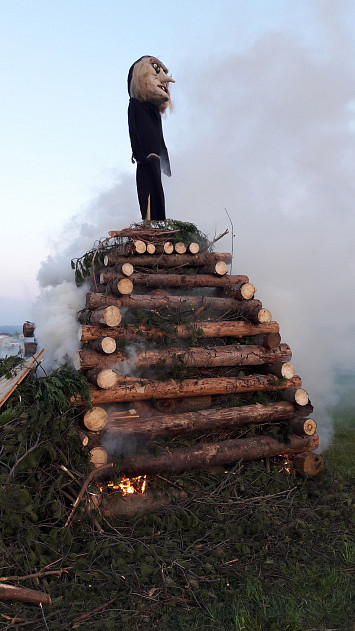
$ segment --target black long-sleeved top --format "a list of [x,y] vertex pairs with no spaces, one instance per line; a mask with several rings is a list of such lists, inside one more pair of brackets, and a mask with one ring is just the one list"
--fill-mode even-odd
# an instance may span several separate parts
[[163,135],[161,116],[158,109],[154,104],[147,102],[142,102],[132,97],[129,102],[128,113],[128,117],[129,131],[133,156],[138,163],[144,162],[147,156],[152,153],[157,154],[161,160],[161,169],[167,176],[171,175],[169,158]]

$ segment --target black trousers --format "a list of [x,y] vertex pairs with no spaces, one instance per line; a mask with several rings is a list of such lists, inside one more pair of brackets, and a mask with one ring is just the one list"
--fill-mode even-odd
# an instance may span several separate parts
[[146,162],[137,164],[136,179],[138,196],[141,214],[143,221],[146,217],[148,201],[148,197],[150,193],[151,220],[165,220],[165,199],[161,179],[160,159],[153,157]]

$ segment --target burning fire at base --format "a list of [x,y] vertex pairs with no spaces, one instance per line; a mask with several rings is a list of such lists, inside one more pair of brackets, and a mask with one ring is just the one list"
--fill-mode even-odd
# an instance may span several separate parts
[[130,478],[123,476],[121,480],[118,484],[114,484],[111,480],[106,485],[100,487],[100,491],[102,491],[106,488],[112,490],[121,490],[123,496],[136,493],[142,494],[145,492],[147,483],[147,475],[144,475]]

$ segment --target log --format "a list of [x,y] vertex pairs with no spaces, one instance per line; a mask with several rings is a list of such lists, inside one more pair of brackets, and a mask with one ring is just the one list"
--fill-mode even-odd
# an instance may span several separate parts
[[[294,414],[294,405],[288,402],[275,402],[268,405],[256,404],[237,407],[218,409],[205,409],[177,414],[160,414],[150,418],[144,418],[121,421],[117,419],[107,424],[107,431],[124,436],[133,436],[147,440],[166,437],[172,438],[176,436],[219,431],[223,429],[233,429],[237,427],[248,425],[257,425],[291,419]],[[174,400],[168,398],[169,402]]]
[[310,475],[315,475],[324,469],[324,462],[322,456],[318,454],[310,452],[297,454],[292,460],[292,468],[300,472]]
[[94,384],[98,387],[105,390],[112,388],[116,385],[118,380],[118,376],[113,370],[105,368],[103,369],[99,368],[95,368],[88,371],[87,376],[90,382]]
[[207,395],[207,396],[192,397],[188,397],[181,399],[162,399],[155,401],[155,405],[157,409],[161,412],[165,413],[172,412],[176,414],[180,414],[183,412],[191,412],[206,409],[211,407],[211,396]]
[[193,242],[191,243],[190,243],[188,248],[191,253],[193,254],[197,254],[199,251],[200,247],[197,243]]
[[233,287],[228,290],[228,293],[235,298],[241,300],[249,300],[253,298],[255,293],[255,286],[251,283],[245,283],[235,288]]
[[[203,307],[212,309],[221,312],[235,311],[239,315],[245,317],[247,316],[256,318],[256,323],[259,323],[257,316],[258,311],[262,309],[261,301],[253,299],[249,301],[239,301],[232,298],[200,296],[163,296],[145,295],[123,296],[119,298],[112,296],[107,296],[101,293],[88,293],[86,297],[86,305],[87,309],[92,309],[109,305],[114,305],[118,307],[125,307],[135,309],[142,309],[185,308],[191,308],[191,310],[199,310]],[[215,279],[223,281],[225,279]]]
[[[128,402],[140,400],[175,398],[216,394],[234,394],[261,391],[275,391],[294,388],[299,389],[302,384],[300,377],[296,376],[289,380],[279,383],[273,376],[251,375],[245,377],[235,378],[221,378],[187,379],[180,383],[173,380],[168,380],[163,382],[144,379],[137,379],[133,377],[119,377],[116,386],[109,389],[100,389],[90,385],[90,396],[93,405],[112,402]],[[85,405],[85,401],[79,394],[76,399],[72,397],[71,401],[79,405]]]
[[129,278],[125,277],[120,280],[114,285],[115,289],[115,293],[116,291],[118,295],[128,295],[132,293],[133,289],[133,283]]
[[312,435],[316,432],[317,424],[314,420],[309,418],[305,419],[296,417],[289,420],[289,425],[294,433],[301,436],[305,434]]
[[198,273],[201,274],[208,274],[213,275],[215,274],[219,276],[224,276],[227,272],[227,266],[225,262],[223,261],[217,261],[217,262],[209,266],[205,266],[199,269]]
[[83,422],[86,428],[91,431],[99,431],[103,429],[107,423],[108,419],[108,415],[105,409],[101,407],[97,406],[86,412],[83,419]]
[[263,345],[267,348],[274,348],[280,345],[281,341],[281,336],[279,332],[275,330],[276,331],[271,331],[264,334],[263,339]]
[[272,374],[280,378],[284,378],[288,379],[292,378],[295,373],[295,370],[293,364],[287,361],[285,363],[281,362],[277,362],[272,364],[267,364],[261,367],[259,371],[263,374]]
[[318,434],[311,436],[292,436],[289,444],[282,443],[268,436],[262,436],[222,441],[218,443],[210,443],[200,444],[189,447],[171,450],[162,450],[158,456],[146,455],[142,454],[123,458],[120,462],[120,470],[128,476],[146,474],[157,474],[166,472],[179,473],[189,470],[204,469],[209,466],[233,464],[240,460],[246,461],[275,456],[279,454],[290,454],[316,449],[319,443]]
[[111,354],[116,351],[116,341],[113,337],[107,336],[101,336],[95,339],[91,343],[91,349],[100,352],[98,353]]
[[[216,261],[223,261],[227,264],[232,263],[232,256],[228,253],[200,253],[193,255],[190,253],[184,254],[174,254],[170,255],[158,254],[152,255],[155,253],[149,251],[149,245],[155,249],[154,244],[147,244],[147,251],[149,255],[129,256],[129,262],[134,266],[146,266],[173,267],[181,265],[185,265],[189,267],[201,267],[213,265]],[[114,251],[104,256],[104,266],[113,266],[122,264],[127,261],[127,257],[119,254]]]
[[122,318],[120,310],[117,306],[113,305],[105,306],[103,305],[98,308],[93,310],[84,310],[78,313],[78,321],[82,324],[103,325],[111,327],[114,327],[120,324]]
[[50,595],[40,591],[15,586],[4,583],[0,583],[0,600],[11,600],[23,602],[27,602],[39,605],[51,605],[51,599]]
[[[148,243],[147,246],[147,250],[146,250],[149,255],[153,255],[154,254],[156,250],[156,246],[152,243]],[[105,264],[106,266],[106,263]]]
[[[203,274],[193,275],[151,273],[143,274],[145,273],[134,272],[130,278],[134,285],[149,287],[229,287],[235,284],[247,282],[247,276],[227,275],[222,277],[218,277],[211,274],[207,275]],[[106,269],[100,273],[100,284],[109,284],[111,288],[117,286],[117,281],[121,281],[123,275],[113,271]]]
[[[213,322],[205,321],[201,321],[188,327],[184,325],[176,325],[175,330],[176,334],[181,338],[187,338],[199,331],[205,338],[231,337],[240,338],[247,336],[253,336],[265,333],[263,340],[263,345],[267,348],[272,349],[280,345],[281,337],[278,332],[279,326],[277,322],[272,322],[264,324],[255,324],[244,321],[219,321]],[[136,339],[137,334],[142,334],[147,337],[160,337],[165,335],[164,330],[153,328],[148,328],[142,325],[137,325],[128,325],[107,329],[99,326],[85,325],[81,325],[79,333],[79,341],[88,342],[99,338],[106,334],[115,339],[123,337],[126,339]],[[265,341],[265,336],[275,336],[267,339],[267,344]],[[275,331],[275,333],[270,333],[267,331]]]
[[146,244],[141,240],[136,240],[133,242],[135,251],[139,254],[144,254],[146,251]]
[[262,308],[258,310],[255,316],[252,316],[252,321],[256,321],[260,323],[267,323],[271,321],[272,317],[271,313],[268,309]]
[[169,255],[173,253],[174,249],[174,245],[171,242],[167,241],[169,242],[165,242],[163,247],[165,254]]
[[[286,343],[275,349],[267,349],[263,346],[231,344],[206,348],[202,347],[191,347],[186,350],[172,347],[168,349],[158,350],[147,350],[136,354],[135,368],[144,368],[156,366],[167,367],[173,366],[178,362],[187,367],[251,366],[260,366],[276,362],[278,366],[284,366],[292,354],[290,348]],[[76,350],[74,367],[78,370],[88,370],[94,368],[107,368],[126,359],[128,357],[120,352],[108,355],[104,355],[89,349]],[[293,376],[294,372],[285,368],[285,372],[292,372],[288,378]],[[80,362],[80,368],[76,367],[78,358]]]
[[108,455],[106,451],[103,447],[98,446],[94,447],[90,450],[90,461],[95,467],[99,467],[106,464],[108,461]]
[[185,254],[187,250],[187,248],[185,244],[181,242],[179,242],[175,244],[175,251],[179,254]]
[[26,321],[23,325],[23,333],[24,337],[32,337],[34,336],[35,324],[32,322]]
[[295,403],[301,406],[305,406],[309,403],[309,399],[308,394],[305,390],[301,388],[296,386],[297,387],[291,387],[287,389],[282,392],[282,399]]

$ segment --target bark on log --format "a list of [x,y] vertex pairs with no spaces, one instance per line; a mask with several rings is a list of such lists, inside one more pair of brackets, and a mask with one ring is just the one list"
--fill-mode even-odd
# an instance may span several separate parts
[[[294,388],[299,389],[302,384],[300,377],[295,375],[292,379],[279,383],[273,376],[251,375],[246,377],[236,378],[223,378],[187,379],[180,383],[173,380],[168,380],[164,382],[128,377],[119,377],[116,386],[108,390],[90,387],[90,396],[93,405],[111,402],[127,402],[139,400],[174,398],[216,394],[232,394],[261,391],[275,391]],[[85,402],[79,394],[76,401],[78,405],[85,405]],[[74,396],[71,401],[75,402]]]
[[[204,275],[206,274],[195,275],[148,273],[146,274],[134,272],[130,278],[134,285],[149,287],[229,287],[237,284],[249,282],[245,275],[230,275],[219,277],[212,275]],[[122,275],[114,271],[106,269],[100,273],[100,284],[110,284],[110,288],[115,286],[122,279]]]
[[[166,350],[148,350],[141,353],[137,353],[135,361],[135,368],[143,368],[157,366],[171,367],[178,362],[187,367],[200,367],[239,366],[260,366],[274,363],[284,366],[292,356],[290,348],[286,343],[275,349],[267,349],[263,346],[231,344],[231,345],[214,346],[209,348],[197,347],[192,347],[186,350],[172,347]],[[109,355],[104,355],[90,349],[76,350],[75,359],[79,358],[81,370],[88,370],[94,368],[107,368],[128,358],[120,352]],[[277,375],[288,378],[293,376],[294,372],[288,377],[284,375]]]
[[91,349],[100,352],[98,353],[111,354],[116,351],[116,342],[114,338],[109,336],[101,336],[95,339],[91,343]]
[[266,333],[263,337],[263,345],[267,348],[274,348],[280,345],[281,341],[281,336],[279,332],[275,330],[276,331],[271,331]]
[[[228,253],[200,253],[193,255],[191,253],[166,255],[162,254],[133,256],[129,257],[129,262],[134,266],[144,266],[175,267],[181,265],[185,265],[189,267],[202,267],[211,265],[219,261],[223,261],[227,264],[231,264],[232,256]],[[117,252],[111,252],[104,257],[104,266],[113,266],[122,264],[127,261],[127,257],[116,253]],[[149,246],[154,244],[147,244],[147,252]]]
[[119,326],[122,318],[120,310],[118,306],[112,305],[106,306],[102,304],[99,308],[92,310],[84,310],[78,313],[78,321],[82,324],[103,325],[111,327]]
[[51,605],[51,598],[49,594],[31,589],[14,586],[6,583],[0,583],[0,600],[11,600],[23,602],[27,602],[39,605]]
[[203,469],[208,466],[232,464],[240,460],[246,461],[275,456],[279,454],[291,454],[308,450],[311,451],[317,448],[319,443],[318,434],[303,437],[293,436],[289,444],[284,444],[268,436],[263,436],[223,441],[219,443],[207,443],[174,450],[163,450],[158,456],[140,455],[127,457],[120,461],[120,470],[128,476],[146,474],[154,474],[168,472],[180,473],[184,471],[196,469]]
[[165,413],[173,412],[175,414],[180,414],[184,412],[192,412],[209,408],[211,407],[211,396],[207,395],[207,396],[192,397],[188,397],[181,399],[161,399],[156,401],[155,404],[156,407],[160,412]]
[[309,399],[308,394],[305,390],[301,388],[296,386],[297,387],[291,387],[287,389],[282,392],[282,399],[295,403],[301,406],[305,406],[309,403]]
[[311,475],[315,475],[324,469],[324,462],[322,456],[318,454],[308,452],[297,454],[292,460],[292,467],[297,471]]
[[200,296],[164,296],[144,295],[122,296],[119,299],[114,296],[107,296],[101,293],[88,293],[86,297],[86,305],[87,309],[92,309],[109,305],[114,305],[118,307],[125,307],[135,309],[145,309],[184,308],[190,308],[193,310],[199,310],[203,307],[210,308],[215,311],[222,312],[234,311],[242,317],[255,318],[258,325],[259,321],[256,315],[262,307],[260,300],[240,301],[231,298]]
[[186,245],[182,242],[179,242],[175,244],[175,251],[179,254],[185,254],[187,250],[187,249]]
[[[183,325],[177,325],[175,330],[177,335],[181,338],[187,338],[199,330],[207,338],[230,337],[241,338],[247,336],[253,336],[265,333],[263,340],[263,346],[270,349],[276,348],[280,344],[281,338],[278,332],[279,326],[277,322],[272,322],[264,324],[255,324],[244,321],[227,321],[207,322],[200,321],[190,327]],[[82,325],[79,332],[79,340],[85,342],[97,339],[104,335],[108,335],[115,339],[123,337],[126,339],[136,339],[137,334],[142,334],[147,337],[161,337],[165,333],[160,329],[156,329],[148,328],[142,325],[138,326],[134,325],[119,326],[115,328],[106,329],[100,326]],[[265,344],[265,337],[274,336],[267,339]]]
[[289,425],[294,433],[301,436],[305,434],[312,435],[316,432],[317,424],[313,419],[307,418],[309,419],[299,418],[291,418],[289,421]]
[[99,388],[106,390],[112,388],[116,385],[118,380],[118,376],[113,370],[106,368],[103,369],[99,368],[94,368],[87,373],[87,377],[91,383],[95,385]]
[[101,407],[97,406],[86,412],[83,419],[83,422],[86,428],[91,431],[99,431],[103,429],[106,425],[108,420],[108,415],[105,409]]
[[143,418],[121,421],[117,419],[108,421],[107,431],[116,434],[146,439],[154,439],[160,437],[174,437],[178,435],[183,435],[212,432],[224,429],[230,429],[246,425],[257,425],[291,419],[294,414],[294,405],[288,402],[276,402],[268,405],[257,404],[237,407],[218,409],[205,409],[177,414],[160,414],[148,419]]

